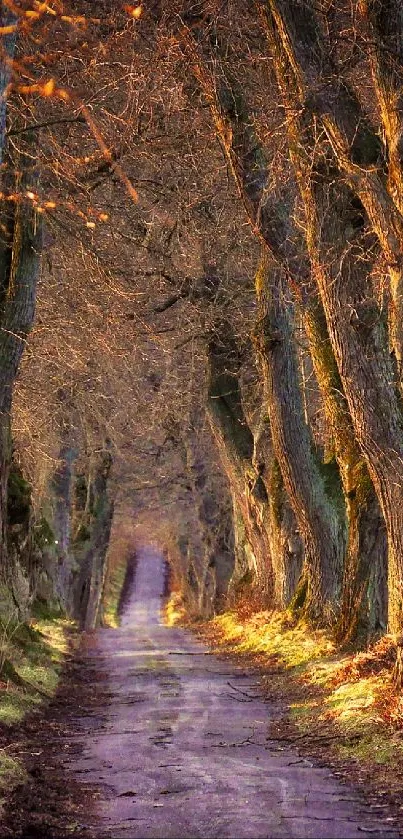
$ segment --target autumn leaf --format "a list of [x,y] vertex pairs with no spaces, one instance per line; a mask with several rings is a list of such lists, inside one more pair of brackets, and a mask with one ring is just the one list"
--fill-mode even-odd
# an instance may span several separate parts
[[126,5],[125,4],[124,9],[131,17],[135,19],[139,19],[143,12],[143,7],[140,5],[132,6],[134,5]]

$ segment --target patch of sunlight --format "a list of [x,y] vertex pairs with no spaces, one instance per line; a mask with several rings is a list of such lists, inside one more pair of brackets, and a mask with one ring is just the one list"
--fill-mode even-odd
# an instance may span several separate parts
[[314,710],[321,707],[321,703],[316,701],[306,701],[303,703],[294,703],[290,705],[290,712],[292,717],[296,722],[301,721],[305,718],[311,718]]
[[160,659],[159,659],[154,655],[149,656],[144,663],[145,670],[161,670],[167,668],[167,664]]
[[212,621],[212,625],[215,626],[222,631],[225,640],[231,641],[241,639],[244,634],[245,626],[237,621],[237,615],[231,612],[227,612],[219,616]]
[[27,682],[28,684],[38,688],[51,696],[55,691],[58,683],[59,675],[56,669],[51,666],[43,666],[32,663],[28,663],[16,666],[16,670],[23,680]]
[[74,627],[74,622],[62,618],[58,618],[53,620],[33,620],[30,625],[40,633],[47,648],[47,655],[51,654],[56,661],[61,661],[63,657],[68,651],[68,642],[67,635],[68,629]]
[[339,671],[346,657],[341,658],[337,658],[332,654],[331,658],[318,659],[307,663],[306,673],[304,680],[316,685],[324,687],[332,680]]
[[282,613],[275,613],[261,612],[241,622],[236,612],[228,612],[215,618],[212,622],[219,632],[223,641],[236,645],[236,650],[240,652],[255,652],[278,657],[287,668],[298,667],[334,653],[334,643],[326,636],[325,632],[310,629],[306,623],[302,621],[295,625]]
[[376,692],[382,686],[382,681],[379,677],[373,676],[372,677],[362,678],[358,681],[344,683],[337,687],[329,696],[325,698],[324,703],[333,714],[341,719],[348,720],[350,717],[357,718],[357,714],[362,712],[373,706],[376,700]]
[[402,732],[403,708],[393,690],[391,675],[390,641],[383,639],[366,651],[340,654],[331,638],[323,631],[314,630],[303,618],[297,621],[291,613],[260,612],[252,615],[241,603],[240,609],[229,611],[207,622],[202,633],[218,652],[222,648],[237,655],[252,655],[259,667],[266,669],[265,683],[269,686],[273,676],[274,689],[282,697],[290,696],[289,716],[297,731],[317,742],[323,739],[324,749],[333,755],[371,766],[382,766],[382,772],[394,784],[403,762],[403,743]]
[[109,653],[109,655],[115,658],[129,658],[127,659],[149,657],[155,655],[155,653],[163,654],[163,651],[153,647],[152,649],[145,649],[145,648],[126,650],[115,650]]
[[186,616],[186,611],[180,594],[176,592],[172,592],[169,597],[163,609],[162,615],[165,624],[170,627],[183,623]]
[[334,749],[337,755],[343,759],[352,759],[356,762],[370,764],[383,765],[389,769],[403,759],[403,743],[398,733],[394,733],[379,715],[377,703],[385,685],[385,675],[362,676],[352,681],[345,681],[341,684],[334,686],[338,670],[342,673],[348,657],[344,656],[337,661],[333,660],[328,669],[324,666],[325,673],[320,676],[323,692],[320,698],[313,700],[308,698],[303,702],[291,705],[291,717],[301,732],[308,733],[315,727],[318,731],[323,724],[327,732],[330,724],[337,735],[334,741]]

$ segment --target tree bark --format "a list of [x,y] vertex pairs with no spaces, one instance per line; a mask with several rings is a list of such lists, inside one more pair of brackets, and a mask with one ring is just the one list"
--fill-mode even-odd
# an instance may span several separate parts
[[[365,25],[374,85],[378,101],[386,150],[387,174],[387,188],[399,213],[403,216],[403,10],[400,0],[360,0],[360,5]],[[402,365],[403,331],[403,281],[402,260],[403,242],[401,225],[400,230],[400,260],[389,268],[393,305],[390,315],[391,343],[395,350],[400,380],[403,374]]]
[[56,594],[67,613],[70,607],[72,576],[71,536],[73,473],[73,466],[76,452],[70,441],[67,438],[61,446],[58,461],[58,465],[53,475],[51,486],[51,490],[53,498],[53,529],[58,542],[57,549],[57,567],[55,581]]
[[20,168],[17,178],[16,190],[21,196],[15,205],[12,215],[5,211],[4,217],[6,234],[0,246],[0,471],[0,530],[1,534],[0,555],[0,575],[7,576],[7,486],[11,452],[11,439],[10,422],[13,388],[26,342],[34,321],[37,283],[40,271],[42,236],[42,220],[31,200],[25,197],[27,192],[36,191],[39,177],[32,154],[22,155],[19,164]]
[[205,446],[200,446],[200,441],[205,442],[203,424],[207,420],[197,412],[191,411],[183,437],[185,460],[185,467],[191,488],[201,536],[200,557],[198,567],[193,563],[198,580],[197,590],[198,594],[197,614],[206,617],[211,617],[227,593],[229,582],[234,569],[234,558],[233,547],[228,538],[232,523],[232,514],[229,487],[224,486],[224,479],[220,484],[219,494],[211,476],[211,463],[206,462]]
[[[293,84],[297,89],[299,104],[296,113],[297,119],[302,105],[305,114],[315,114],[321,121],[328,138],[337,165],[343,173],[351,189],[360,199],[381,245],[389,272],[391,297],[393,301],[391,339],[400,375],[403,372],[403,217],[388,189],[388,177],[385,171],[384,151],[381,141],[373,129],[355,94],[331,59],[331,51],[323,36],[318,18],[310,0],[267,0],[267,6],[274,19],[284,52],[294,78]],[[257,0],[258,7],[262,10],[262,4]]]
[[[384,521],[374,487],[358,444],[332,347],[330,343],[324,310],[316,295],[312,295],[303,307],[303,321],[308,339],[315,372],[322,396],[325,415],[331,435],[334,454],[339,467],[344,496],[347,520],[347,547],[345,556],[340,616],[337,632],[340,639],[351,639],[357,631],[377,632],[385,622],[386,603],[384,588],[375,587],[375,579],[383,580],[387,565],[387,548]],[[374,575],[375,569],[379,567],[380,573]]]
[[[188,31],[184,31],[183,36],[186,52],[191,61],[193,72],[200,84],[209,105],[214,124],[250,222],[254,231],[271,255],[273,263],[287,266],[294,263],[296,254],[289,251],[292,240],[287,204],[292,203],[292,196],[281,197],[273,208],[271,199],[266,200],[268,175],[266,160],[253,131],[253,124],[246,113],[241,93],[232,87],[228,80],[223,79],[218,90],[211,73],[202,58],[198,47]],[[300,494],[297,502],[293,484],[293,495],[290,499],[299,524],[304,523],[305,537],[309,536],[306,520],[311,519],[310,529],[316,543],[312,548],[312,564],[320,561],[317,525],[314,519],[323,517],[326,504],[320,492],[307,495],[308,508],[302,512],[304,493]],[[329,533],[334,552],[332,558],[329,579],[325,582],[327,572],[321,572],[317,588],[312,579],[311,593],[312,603],[317,591],[319,598],[318,604],[312,607],[320,612],[324,606],[329,611],[328,597],[332,588],[333,596],[337,599],[339,588],[335,578],[330,581],[336,573],[336,565],[341,575],[340,549],[344,541],[343,537],[336,549],[337,534],[329,521],[324,529]],[[276,423],[272,428],[275,451],[282,470],[287,493],[292,485],[289,475],[297,473],[296,462],[287,465],[287,478],[284,472],[285,458],[276,448],[288,438],[287,429],[280,429],[279,422],[286,413],[278,409]],[[294,383],[284,382],[284,393],[288,388],[296,395],[299,385],[296,362],[292,365],[285,362],[280,375],[296,376]],[[307,464],[313,456],[306,427],[298,445],[309,447],[304,456]],[[287,341],[292,343],[294,335],[287,324]],[[295,457],[295,449],[290,445],[287,449],[287,457]],[[286,284],[286,273],[280,268],[283,291]],[[314,497],[319,503],[318,511],[314,511]],[[271,369],[274,374],[282,365],[276,365]],[[280,394],[281,383],[276,381],[275,386]],[[322,481],[322,490],[326,496],[325,485]],[[276,290],[273,297],[279,298]],[[302,400],[298,397],[298,408]],[[285,346],[280,340],[279,347]],[[277,356],[282,354],[279,348]],[[294,355],[292,350],[288,357]]]
[[76,583],[75,602],[75,613],[81,628],[87,630],[94,629],[99,618],[102,597],[106,571],[106,558],[113,517],[114,506],[108,490],[108,483],[113,461],[108,442],[105,449],[94,454],[89,484],[91,484],[91,503],[81,524],[88,533],[89,538],[88,543],[80,548],[80,540],[76,541],[76,559],[80,565]]
[[304,542],[305,560],[308,577],[308,606],[310,614],[316,619],[333,622],[339,606],[340,587],[345,547],[345,524],[343,515],[335,502],[340,490],[336,483],[334,498],[330,499],[324,479],[305,418],[293,339],[293,329],[286,301],[285,288],[287,281],[281,268],[274,264],[269,254],[264,250],[256,281],[258,316],[255,337],[256,346],[262,367],[267,396],[274,451],[282,472],[284,483],[298,523],[298,527]]
[[[393,375],[383,314],[378,305],[371,281],[371,242],[360,207],[344,179],[345,169],[342,160],[339,172],[335,171],[329,151],[314,144],[311,126],[305,116],[303,120],[293,119],[295,135],[290,140],[290,150],[306,211],[308,247],[326,317],[329,333],[357,438],[367,463],[385,520],[388,540],[388,619],[390,631],[400,636],[403,625],[403,426],[400,403],[394,386]],[[283,55],[277,54],[276,63],[286,105],[291,105],[295,113],[301,114],[301,72],[305,81],[313,45],[312,19],[305,25],[304,19],[299,18],[298,38],[294,22],[289,20],[290,5],[270,0]],[[284,20],[279,13],[279,6],[286,8],[287,16]],[[327,110],[333,113],[332,98]],[[306,10],[307,4],[297,6]]]
[[290,603],[296,591],[300,578],[303,566],[304,552],[303,544],[295,515],[288,498],[279,464],[274,454],[270,423],[267,410],[268,398],[266,395],[259,425],[254,434],[254,451],[253,462],[257,472],[261,477],[267,490],[269,510],[268,535],[270,543],[273,566],[274,586],[274,605],[280,609],[285,609]]
[[238,378],[239,372],[239,355],[232,329],[228,322],[221,322],[216,328],[209,342],[208,349],[208,412],[213,432],[216,438],[222,462],[227,473],[235,500],[234,508],[236,512],[241,514],[246,539],[250,546],[257,581],[266,603],[271,601],[273,590],[273,580],[272,561],[267,530],[267,496],[263,482],[253,466],[254,441],[252,433],[247,423],[243,408]]
[[358,0],[366,29],[367,45],[370,56],[373,79],[379,105],[386,146],[388,173],[388,189],[399,211],[403,215],[403,8],[400,0]]
[[[264,154],[253,130],[253,121],[248,117],[242,97],[237,88],[228,92],[226,81],[216,84],[201,55],[200,50],[187,31],[185,37],[186,48],[195,74],[208,101],[217,133],[227,157],[252,227],[269,248],[275,262],[283,266],[292,279],[291,287],[297,295],[327,419],[332,436],[335,456],[340,469],[348,522],[348,535],[343,590],[344,629],[354,623],[359,600],[362,606],[359,613],[368,612],[364,579],[368,580],[373,563],[386,562],[385,549],[381,540],[365,538],[368,516],[382,535],[384,528],[379,505],[357,442],[332,347],[329,338],[323,309],[301,240],[291,221],[293,196],[272,200],[267,188],[269,176]],[[360,136],[379,152],[379,144],[368,124],[364,123]],[[359,504],[361,496],[366,499],[362,509],[362,522]],[[357,103],[352,99],[349,110],[357,111]],[[286,123],[294,124],[288,108]]]
[[3,161],[3,157],[6,139],[6,128],[7,108],[8,88],[12,74],[12,69],[16,43],[18,19],[5,2],[1,0],[0,5],[0,27],[2,31],[1,39],[0,62],[0,167]]

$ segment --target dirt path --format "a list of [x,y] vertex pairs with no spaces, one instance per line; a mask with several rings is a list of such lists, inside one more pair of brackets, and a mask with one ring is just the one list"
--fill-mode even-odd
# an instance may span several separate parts
[[100,708],[100,715],[82,716],[80,732],[69,739],[68,776],[102,789],[95,815],[88,818],[88,824],[99,838],[129,839],[159,837],[240,837],[299,837],[351,839],[367,833],[377,837],[396,836],[386,822],[379,822],[354,793],[338,783],[325,768],[315,768],[309,761],[266,740],[270,707],[262,701],[250,675],[213,655],[187,631],[160,625],[159,614],[164,582],[163,558],[148,549],[139,557],[133,592],[127,603],[120,630],[101,630],[96,647],[88,653],[92,665],[108,671],[109,706]]
[[350,839],[368,834],[380,839],[397,838],[386,811],[371,810],[352,789],[340,784],[327,769],[319,768],[292,750],[267,740],[267,728],[276,711],[261,699],[253,677],[237,665],[216,657],[187,631],[162,625],[159,618],[164,582],[164,563],[159,555],[148,549],[139,556],[133,590],[127,601],[120,630],[101,630],[72,663],[60,695],[45,717],[28,723],[22,748],[28,756],[30,783],[14,796],[5,836],[45,839],[70,835],[100,839],[129,839],[219,837],[237,839],[244,837]]

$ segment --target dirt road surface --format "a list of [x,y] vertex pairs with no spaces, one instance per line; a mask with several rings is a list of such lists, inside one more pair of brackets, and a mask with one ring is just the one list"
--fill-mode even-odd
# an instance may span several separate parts
[[178,839],[221,837],[245,837],[347,839],[368,835],[385,839],[397,835],[391,825],[371,811],[353,790],[339,783],[327,769],[319,768],[295,752],[267,739],[268,724],[273,710],[263,701],[253,677],[235,664],[215,656],[188,631],[164,626],[159,619],[165,572],[163,558],[151,548],[140,552],[133,588],[126,605],[120,630],[100,630],[96,644],[89,653],[99,667],[107,670],[109,701],[97,723],[97,715],[83,717],[81,732],[72,736],[81,746],[81,755],[68,761],[68,774],[101,789],[95,813],[87,821],[100,839],[150,839],[154,837]]

